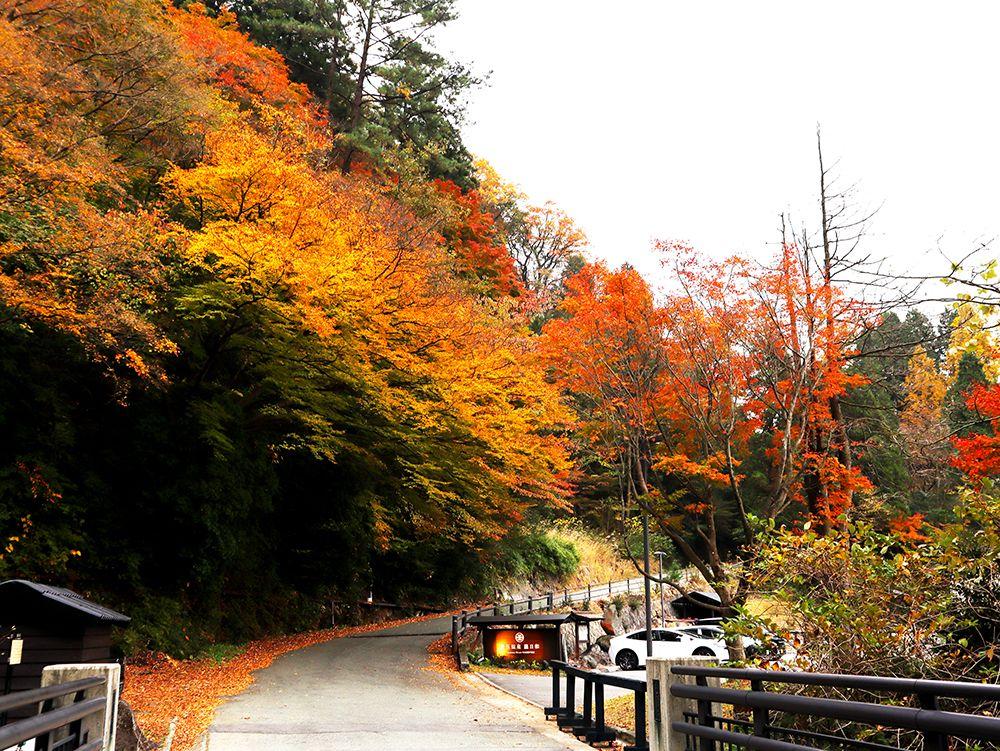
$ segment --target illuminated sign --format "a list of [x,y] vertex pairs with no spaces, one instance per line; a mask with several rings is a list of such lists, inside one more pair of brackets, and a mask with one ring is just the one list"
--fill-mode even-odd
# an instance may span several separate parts
[[8,664],[13,666],[21,664],[23,649],[23,640],[19,638],[14,638],[10,643],[10,653],[8,659]]
[[558,639],[559,629],[488,629],[483,634],[484,655],[494,659],[513,661],[515,660],[540,661],[559,659]]

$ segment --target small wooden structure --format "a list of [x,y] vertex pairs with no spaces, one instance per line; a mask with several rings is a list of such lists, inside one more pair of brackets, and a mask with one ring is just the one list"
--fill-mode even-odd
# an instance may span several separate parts
[[[43,667],[54,664],[111,662],[112,628],[130,622],[127,616],[93,602],[67,589],[24,580],[11,580],[0,583],[0,685],[4,693],[34,689],[40,686]],[[9,665],[10,644],[15,637],[21,640],[20,664]]]
[[675,617],[682,620],[696,620],[717,618],[722,615],[719,609],[722,603],[720,598],[716,593],[708,591],[694,591],[685,596],[680,596],[670,601],[670,605]]
[[[555,613],[479,616],[470,617],[467,622],[479,628],[485,657],[496,660],[508,661],[521,660],[536,662],[567,659],[560,634],[563,626],[569,624],[573,626],[574,646],[574,656],[579,657],[581,643],[590,646],[590,624],[603,618],[602,614],[571,611],[567,613]],[[581,629],[586,626],[586,636],[581,639]]]

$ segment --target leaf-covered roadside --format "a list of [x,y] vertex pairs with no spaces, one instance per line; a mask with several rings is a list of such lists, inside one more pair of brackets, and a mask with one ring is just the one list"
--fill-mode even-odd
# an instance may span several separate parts
[[306,647],[336,639],[398,625],[437,618],[438,613],[417,617],[355,627],[334,628],[252,641],[236,656],[222,661],[211,659],[176,660],[162,655],[146,664],[130,665],[123,697],[130,705],[142,730],[150,739],[159,744],[166,739],[172,719],[178,718],[171,751],[188,751],[209,727],[215,710],[225,699],[246,690],[254,681],[253,672],[268,667],[278,656]]

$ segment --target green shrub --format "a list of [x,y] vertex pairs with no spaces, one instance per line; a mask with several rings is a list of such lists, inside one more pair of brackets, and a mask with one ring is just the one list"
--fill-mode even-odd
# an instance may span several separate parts
[[574,544],[543,531],[531,531],[510,540],[506,556],[500,568],[508,578],[541,581],[562,580],[575,572],[580,563],[581,557]]
[[131,623],[118,636],[117,643],[124,655],[133,656],[149,651],[161,651],[177,658],[191,658],[212,644],[200,630],[193,625],[179,600],[163,597],[150,597],[130,609]]

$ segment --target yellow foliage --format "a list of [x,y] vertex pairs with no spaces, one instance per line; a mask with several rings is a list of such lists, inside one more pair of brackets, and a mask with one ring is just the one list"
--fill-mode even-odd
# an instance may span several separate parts
[[944,369],[950,379],[954,379],[958,371],[958,365],[965,353],[970,352],[976,354],[983,365],[986,376],[993,382],[1000,380],[1000,343],[996,333],[1000,320],[996,311],[989,311],[983,306],[967,301],[955,303],[956,314],[953,323],[944,365]]
[[[535,342],[514,300],[472,296],[451,271],[451,260],[431,226],[389,197],[378,179],[318,171],[306,159],[311,145],[233,120],[207,137],[204,161],[190,169],[173,168],[167,181],[203,226],[188,236],[187,256],[314,331],[340,360],[348,362],[399,420],[431,435],[448,434],[455,421],[469,430],[481,447],[480,464],[486,475],[515,496],[560,504],[569,468],[564,442],[552,434],[552,427],[568,422],[568,415],[535,359]],[[463,515],[463,525],[479,536],[495,536],[503,531],[484,522],[493,513],[519,516],[517,508],[495,509],[496,498],[460,499],[416,471],[412,481],[442,508],[460,509],[466,504],[483,512]],[[440,524],[433,515],[425,518],[429,534]]]
[[900,417],[903,430],[928,439],[940,432],[943,421],[942,407],[948,387],[946,380],[939,372],[934,362],[927,354],[922,346],[917,346],[910,360],[907,374],[904,383],[905,399],[904,408]]

